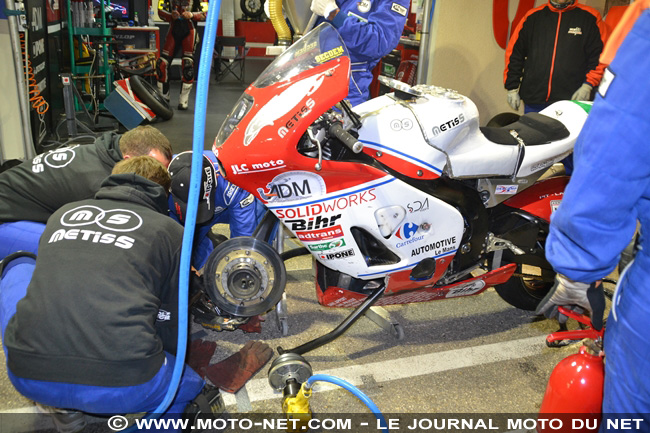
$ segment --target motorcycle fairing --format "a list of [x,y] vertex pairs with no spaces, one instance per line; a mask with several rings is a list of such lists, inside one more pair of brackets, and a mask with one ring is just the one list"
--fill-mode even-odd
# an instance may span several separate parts
[[[445,257],[444,266],[437,264],[433,282],[441,276],[459,247],[463,236],[463,217],[457,209],[445,202],[389,175],[381,178],[342,190],[328,192],[309,200],[296,200],[267,205],[291,232],[311,250],[315,258],[321,263],[357,278],[368,280],[382,277],[391,272],[410,270],[425,258],[441,259]],[[361,249],[353,234],[353,229],[363,230],[385,249],[392,252],[396,258],[395,262],[384,264],[375,264]],[[376,170],[372,167],[361,166],[357,170]]]
[[540,113],[563,123],[569,132],[568,136],[543,144],[528,147],[522,139],[520,146],[503,144],[490,141],[480,130],[477,107],[471,100],[451,90],[432,86],[419,85],[415,87],[422,95],[409,101],[397,98],[392,94],[384,95],[357,106],[355,110],[362,118],[363,126],[360,130],[359,138],[368,149],[366,153],[391,168],[413,178],[434,179],[443,172],[451,178],[512,177],[525,177],[544,170],[554,163],[560,161],[570,153],[587,115],[585,108],[571,101],[560,101],[546,108]]
[[[431,301],[446,298],[476,295],[482,293],[490,287],[506,282],[512,275],[516,269],[516,265],[511,263],[490,272],[442,287],[420,287],[416,290],[405,289],[399,290],[392,289],[390,295],[388,292],[373,305],[381,306]],[[318,300],[321,305],[332,307],[357,307],[367,298],[367,294],[335,286],[322,287],[323,283],[327,284],[322,276],[323,270],[318,265],[316,283]]]
[[[228,145],[214,149],[229,181],[254,194],[263,201],[267,201],[259,192],[259,185],[271,185],[279,173],[290,171],[313,171],[315,160],[298,154],[295,150],[298,141],[308,126],[318,118],[323,111],[323,106],[330,107],[344,97],[347,91],[346,73],[332,73],[332,68],[340,68],[344,71],[349,69],[349,57],[340,57],[307,70],[287,81],[280,82],[261,88],[250,85],[245,94],[255,102],[243,117],[227,139]],[[269,146],[273,146],[273,159],[269,158]]]
[[579,104],[575,101],[559,101],[539,112],[544,115],[562,122],[569,132],[569,136],[560,140],[550,142],[546,144],[526,147],[525,156],[517,173],[517,177],[525,177],[537,172],[545,170],[553,164],[560,161],[570,154],[587,117],[590,105],[583,102]]
[[381,163],[409,177],[425,179],[436,179],[441,175],[447,159],[444,154],[428,145],[423,138],[423,132],[419,123],[411,110],[405,109],[404,102],[383,95],[359,105],[355,109],[362,117],[363,126],[359,131],[359,140],[364,143],[364,152]]
[[551,215],[559,206],[563,198],[564,190],[570,178],[565,176],[551,178],[538,182],[522,192],[503,202],[507,206],[523,210],[544,220],[550,222]]

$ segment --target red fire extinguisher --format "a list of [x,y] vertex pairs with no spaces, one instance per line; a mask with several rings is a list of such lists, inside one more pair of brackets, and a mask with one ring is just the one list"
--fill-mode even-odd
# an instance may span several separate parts
[[[594,332],[598,334],[595,339],[580,348],[579,353],[571,355],[559,362],[551,374],[539,412],[537,428],[537,432],[596,432],[600,423],[603,395],[604,373],[604,355],[602,351],[602,338],[604,330],[594,331],[588,318],[560,307],[561,313],[587,324],[590,328],[582,330],[591,337]],[[552,334],[554,338],[562,338],[562,332]],[[576,331],[570,331],[574,336]]]

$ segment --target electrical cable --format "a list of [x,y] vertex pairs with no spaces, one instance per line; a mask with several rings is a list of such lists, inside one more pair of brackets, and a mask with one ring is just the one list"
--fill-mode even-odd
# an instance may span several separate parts
[[31,63],[30,57],[26,50],[25,36],[22,32],[19,34],[20,40],[20,45],[22,54],[25,61],[23,68],[27,82],[28,87],[29,101],[31,102],[32,108],[36,110],[39,115],[45,114],[49,110],[49,105],[45,99],[41,94],[36,81]]
[[384,433],[389,433],[387,422],[379,409],[376,405],[367,395],[350,383],[344,380],[334,376],[322,374],[317,374],[310,377],[305,383],[306,388],[311,388],[314,382],[320,381],[327,382],[337,385],[347,390],[361,400],[375,416],[377,420],[379,420],[381,428]]

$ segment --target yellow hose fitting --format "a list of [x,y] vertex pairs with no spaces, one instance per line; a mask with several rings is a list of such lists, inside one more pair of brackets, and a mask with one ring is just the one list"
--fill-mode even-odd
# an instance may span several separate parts
[[284,18],[282,10],[282,0],[270,0],[269,6],[270,18],[271,22],[278,36],[278,44],[281,45],[287,45],[287,46],[291,44],[291,32]]
[[286,415],[288,422],[286,430],[288,433],[299,432],[307,432],[309,429],[308,424],[311,419],[311,412],[309,403],[309,399],[312,394],[312,390],[303,383],[300,390],[297,395],[286,397],[283,401],[283,411]]

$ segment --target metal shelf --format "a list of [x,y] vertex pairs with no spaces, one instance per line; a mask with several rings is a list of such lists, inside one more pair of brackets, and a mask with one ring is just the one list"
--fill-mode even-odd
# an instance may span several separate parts
[[[113,71],[110,64],[111,62],[109,47],[112,37],[112,30],[106,26],[106,14],[99,13],[99,27],[73,27],[71,0],[66,0],[67,27],[69,36],[70,58],[70,68],[72,76],[75,77],[93,74],[103,76],[105,90],[105,94],[108,95],[112,89],[113,84]],[[79,52],[81,52],[82,40],[81,36],[88,36],[92,38],[97,38],[101,47],[97,55],[100,57],[96,71],[91,71],[89,65],[80,65],[76,64],[75,53],[75,41],[76,39]],[[104,5],[108,0],[100,0],[100,10],[104,10]],[[82,101],[75,101],[75,108],[80,110]]]
[[102,36],[111,37],[112,33],[110,28],[84,27],[70,27],[72,35],[81,35],[98,36]]

